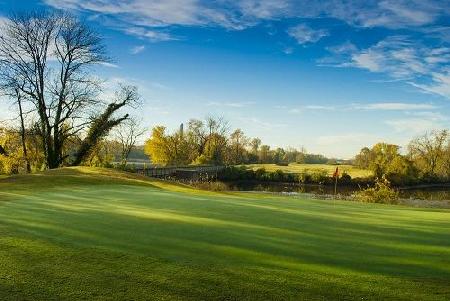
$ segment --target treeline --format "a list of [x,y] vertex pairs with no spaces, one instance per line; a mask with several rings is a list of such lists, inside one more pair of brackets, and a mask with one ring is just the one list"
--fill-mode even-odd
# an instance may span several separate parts
[[441,130],[427,133],[410,141],[405,153],[402,154],[400,146],[386,143],[378,143],[371,148],[365,147],[360,152],[355,158],[354,163],[358,167],[371,170],[376,178],[384,178],[396,185],[409,185],[423,183],[438,183],[450,181],[450,136],[448,130]]
[[269,145],[264,145],[259,138],[248,138],[240,128],[229,132],[228,122],[221,118],[208,117],[204,120],[192,119],[188,122],[186,129],[182,124],[179,130],[169,134],[164,126],[157,126],[152,129],[151,136],[145,143],[144,151],[150,158],[153,164],[168,166],[180,166],[192,164],[233,165],[260,163],[273,163],[282,165],[292,163],[322,163],[335,162],[335,160],[331,160],[322,155],[311,154],[307,154],[305,150],[299,150],[292,148],[285,149],[281,148],[271,149]]
[[[284,172],[281,170],[271,171],[267,171],[263,168],[251,169],[244,166],[228,166],[218,174],[218,180],[226,182],[244,181],[269,182],[295,183],[306,184],[310,184],[327,185],[334,184],[336,179],[326,169],[309,170],[299,173],[294,173]],[[360,178],[352,179],[350,175],[344,172],[338,175],[338,183],[345,185],[364,185],[369,184],[370,179]]]
[[[0,127],[0,173],[9,174],[15,174],[23,172],[30,172],[42,170],[48,167],[45,154],[43,150],[41,136],[32,128],[27,128],[23,137],[19,128],[11,126],[7,127]],[[147,158],[143,151],[143,147],[135,146],[136,141],[143,131],[133,119],[128,119],[111,130],[107,138],[99,139],[92,147],[89,152],[78,165],[94,166],[99,167],[113,167],[113,164],[121,166],[125,166],[128,160],[144,160]],[[65,143],[61,154],[65,158],[61,165],[70,165],[76,157],[78,150],[82,147],[84,138],[82,135],[73,135],[69,141]]]

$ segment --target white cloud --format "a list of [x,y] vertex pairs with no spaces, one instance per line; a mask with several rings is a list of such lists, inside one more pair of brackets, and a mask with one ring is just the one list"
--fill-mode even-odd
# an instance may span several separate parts
[[110,68],[119,68],[119,66],[117,64],[109,62],[100,62],[99,64],[102,66]]
[[255,102],[210,102],[206,105],[210,106],[225,107],[237,108],[241,108],[249,106],[255,104]]
[[138,46],[132,47],[130,51],[131,54],[135,55],[140,53],[144,51],[145,50],[145,46],[144,45],[140,45]]
[[434,121],[445,121],[450,119],[439,112],[424,111],[420,111],[418,112],[406,112],[407,115],[423,118]]
[[[68,9],[84,11],[113,17],[118,21],[131,26],[159,28],[173,25],[190,26],[218,26],[238,30],[257,24],[262,20],[267,20],[285,18],[314,18],[329,17],[341,20],[355,26],[371,27],[408,28],[431,24],[439,18],[449,14],[449,7],[448,2],[439,0],[430,0],[426,1],[416,0],[381,1],[377,0],[359,1],[327,0],[322,1],[296,0],[223,0],[219,1],[197,0],[129,0],[125,1],[117,0],[43,0],[46,4],[59,9]],[[316,36],[311,39],[318,39]]]
[[395,78],[400,78],[404,79],[414,77],[418,75],[427,75],[433,67],[437,67],[436,58],[441,55],[433,53],[433,49],[412,41],[402,36],[393,36],[381,41],[375,45],[365,50],[355,52],[351,54],[351,61],[355,67],[366,69],[373,72],[383,72]]
[[396,81],[404,81],[426,92],[440,95],[445,97],[450,98],[450,73],[448,69],[450,62],[450,47],[441,46],[437,47],[429,46],[418,40],[403,36],[391,36],[366,49],[360,50],[356,48],[353,44],[346,43],[340,46],[327,48],[333,56],[319,60],[320,64],[339,67],[354,67],[368,70],[369,71],[384,74]]
[[282,15],[286,14],[289,8],[291,8],[290,1],[284,0],[242,0],[237,2],[240,10],[244,15],[254,17],[254,18],[269,19]]
[[289,55],[293,53],[294,52],[294,48],[290,47],[285,47],[283,50],[283,52],[287,55]]
[[391,102],[382,102],[382,103],[360,104],[354,104],[352,105],[352,109],[364,110],[387,110],[394,111],[401,110],[399,111],[416,110],[426,110],[433,109],[437,108],[434,105],[426,103],[411,103]]
[[[322,59],[320,63],[343,67],[352,66],[374,72],[386,74],[392,79],[406,80],[423,91],[449,97],[448,74],[442,68],[450,63],[450,47],[446,46],[450,38],[450,31],[436,21],[450,17],[450,2],[440,0],[399,0],[395,1],[381,0],[356,1],[336,0],[313,1],[303,0],[222,0],[218,1],[192,0],[43,0],[47,5],[60,9],[71,9],[97,16],[96,20],[131,35],[155,42],[177,40],[172,32],[174,28],[182,26],[221,27],[230,30],[241,30],[258,24],[265,20],[277,20],[281,19],[308,20],[327,17],[343,21],[355,27],[383,27],[393,29],[405,29],[445,41],[434,47],[419,41],[417,37],[411,38],[400,36],[389,37],[365,49],[358,49],[351,43],[328,49],[337,57],[330,59]],[[327,29],[314,29],[305,24],[300,24],[289,29],[288,32],[299,44],[314,43],[330,34]],[[292,48],[285,47],[285,53],[292,53]]]
[[443,73],[436,72],[432,74],[432,82],[428,84],[417,84],[413,83],[413,85],[421,89],[426,92],[436,94],[438,94],[447,98],[450,99],[450,72],[446,71],[442,72]]
[[281,123],[276,123],[263,121],[258,118],[253,117],[249,117],[251,118],[246,118],[241,120],[254,126],[256,126],[262,128],[266,130],[270,130],[274,129],[283,128],[287,127],[287,124]]
[[177,40],[178,39],[174,37],[168,33],[161,31],[150,30],[143,27],[130,27],[126,28],[119,28],[122,30],[126,33],[143,39],[147,39],[153,42],[169,41],[173,40]]
[[321,4],[329,9],[323,13],[345,21],[350,24],[353,24],[365,27],[377,27],[400,28],[420,26],[434,22],[439,16],[447,14],[446,7],[438,0],[420,1],[422,0],[405,0],[389,1],[370,0],[366,1],[325,1],[329,5]]
[[293,109],[289,109],[288,112],[288,113],[293,114],[298,114],[302,113],[302,110],[298,108],[291,108]]
[[288,34],[295,39],[300,44],[313,43],[317,42],[322,38],[328,36],[328,32],[326,30],[322,29],[314,29],[309,26],[305,24],[299,24],[298,26],[292,27],[288,30]]
[[305,109],[312,110],[331,111],[332,111],[336,109],[335,107],[331,106],[315,105],[309,105],[305,106]]
[[418,118],[411,118],[407,119],[388,120],[385,123],[393,128],[396,132],[407,133],[415,135],[421,134],[425,132],[439,128],[441,128],[440,124],[434,120],[430,119]]

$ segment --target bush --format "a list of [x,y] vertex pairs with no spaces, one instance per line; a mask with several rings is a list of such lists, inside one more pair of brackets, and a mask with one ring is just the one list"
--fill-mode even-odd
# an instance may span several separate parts
[[398,191],[390,187],[390,182],[385,178],[381,179],[377,179],[374,187],[369,188],[361,190],[353,194],[354,198],[360,201],[370,203],[398,204],[399,195]]
[[327,170],[323,169],[319,169],[321,170],[316,170],[311,173],[311,180],[313,183],[324,184],[328,182],[330,178],[329,179]]
[[266,180],[265,174],[266,176],[266,172],[265,168],[258,168],[255,172],[255,176],[256,180],[260,180],[261,181]]
[[0,155],[0,175],[1,173],[8,174],[15,174],[19,173],[19,169],[22,164],[24,163],[22,159],[16,156],[8,156]]
[[342,176],[339,179],[339,183],[342,184],[351,184],[352,182],[352,178],[348,173],[344,172],[343,172]]
[[196,182],[191,185],[194,186],[194,187],[202,190],[215,191],[217,192],[222,191],[227,191],[229,190],[228,186],[225,183],[217,181],[215,182]]

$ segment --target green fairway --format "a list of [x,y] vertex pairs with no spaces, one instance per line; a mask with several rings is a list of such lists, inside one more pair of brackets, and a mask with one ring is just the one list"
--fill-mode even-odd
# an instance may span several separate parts
[[281,170],[288,173],[297,173],[312,172],[322,170],[327,170],[328,175],[332,175],[338,166],[341,174],[344,172],[348,174],[353,178],[363,178],[371,176],[372,172],[369,170],[361,169],[351,165],[342,165],[318,164],[305,164],[291,163],[287,166],[282,166],[274,164],[254,164],[244,165],[248,167],[255,170],[259,168],[263,168],[267,171],[274,172],[272,171]]
[[72,300],[76,299],[99,300],[441,300],[450,299],[450,211],[336,201],[319,201],[266,194],[240,193],[215,193],[192,190],[180,185],[174,185],[107,170],[78,168],[57,170],[41,174],[0,179],[0,300]]

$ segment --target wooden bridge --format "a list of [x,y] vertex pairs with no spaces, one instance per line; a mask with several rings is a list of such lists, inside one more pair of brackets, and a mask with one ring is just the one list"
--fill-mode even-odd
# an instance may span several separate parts
[[160,178],[172,178],[197,181],[198,180],[203,180],[216,179],[219,172],[225,168],[225,166],[196,166],[174,167],[149,167],[144,166],[140,167],[136,167],[135,172],[149,177]]

